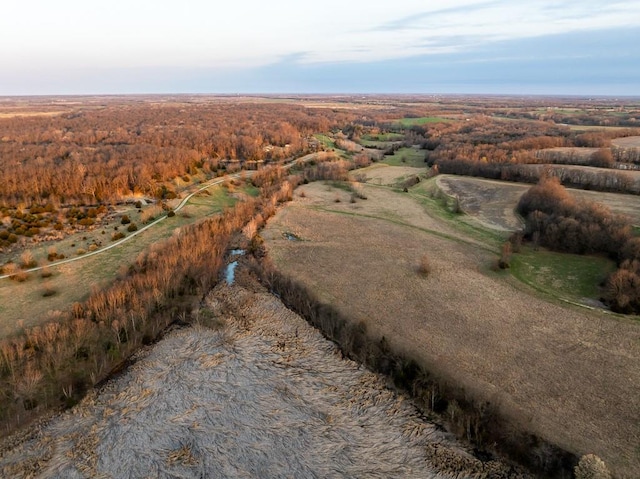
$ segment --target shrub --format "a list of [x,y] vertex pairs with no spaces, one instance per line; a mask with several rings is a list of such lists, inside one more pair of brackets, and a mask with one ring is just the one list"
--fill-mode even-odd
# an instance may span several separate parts
[[611,479],[611,474],[603,461],[598,456],[591,454],[582,456],[578,464],[574,469],[575,479]]
[[147,223],[154,220],[163,213],[163,208],[159,205],[154,205],[141,211],[140,221],[143,223]]
[[131,221],[128,215],[123,215],[121,219],[121,224],[125,225],[131,223]]
[[518,231],[519,232],[515,232],[509,237],[508,241],[511,243],[513,252],[518,254],[521,250],[522,243],[523,239],[523,233]]
[[133,232],[138,230],[138,228],[136,224],[135,223],[131,223],[127,228],[128,233],[129,232]]
[[512,243],[508,241],[502,244],[501,252],[501,256],[498,264],[500,269],[507,269],[510,267],[510,263],[512,254]]
[[429,258],[427,254],[423,254],[420,259],[418,265],[417,269],[419,274],[425,277],[429,275],[431,271],[431,263]]
[[173,217],[175,216],[175,212],[174,210],[170,210],[167,215],[169,217]]
[[113,240],[111,241],[116,241],[121,239],[125,237],[125,234],[121,232],[118,232],[114,234],[111,239]]
[[53,287],[49,286],[45,286],[42,292],[42,296],[45,297],[49,297],[54,296],[57,292]]
[[31,252],[31,251],[27,250],[22,253],[20,258],[21,258],[20,266],[24,269],[32,268],[38,265]]
[[4,274],[9,275],[9,279],[20,282],[25,282],[28,278],[28,273],[20,269],[18,265],[14,263],[9,263],[4,266],[3,270]]
[[86,254],[88,252],[85,249],[81,248],[80,247],[77,251],[77,255],[81,256],[82,255]]

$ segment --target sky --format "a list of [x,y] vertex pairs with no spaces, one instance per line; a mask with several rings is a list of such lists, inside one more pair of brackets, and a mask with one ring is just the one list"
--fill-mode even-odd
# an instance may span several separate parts
[[4,0],[0,15],[0,95],[195,93],[458,93],[640,96],[640,1],[608,0],[395,0],[391,1],[335,0],[308,3],[303,0],[107,0]]

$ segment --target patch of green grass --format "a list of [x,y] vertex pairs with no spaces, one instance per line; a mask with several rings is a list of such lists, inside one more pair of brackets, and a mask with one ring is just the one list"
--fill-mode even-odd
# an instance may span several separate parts
[[455,211],[454,198],[448,196],[441,191],[437,186],[435,182],[435,177],[421,182],[409,189],[409,194],[425,208],[430,215],[446,221],[462,233],[461,234],[482,242],[498,253],[500,245],[507,239],[508,233],[501,231],[492,230],[478,223],[468,216]]
[[246,184],[248,185],[243,186],[241,190],[251,197],[258,197],[260,193],[260,189],[250,184]]
[[[185,208],[191,216],[203,217],[219,213],[226,207],[232,207],[237,201],[225,187],[212,187],[196,195],[190,199]],[[245,191],[243,186],[242,191]]]
[[396,121],[398,123],[403,127],[407,127],[427,124],[434,123],[451,122],[452,120],[440,117],[420,117],[418,118],[403,118]]
[[390,156],[385,156],[381,163],[383,163],[392,166],[403,166],[422,167],[426,167],[425,162],[425,150],[418,149],[416,148],[406,147],[400,149]]
[[359,144],[365,147],[371,148],[384,149],[392,145],[389,142],[360,139]]
[[315,134],[314,136],[325,148],[330,149],[337,149],[337,147],[334,140],[330,137],[326,135],[322,134]]
[[529,247],[523,247],[521,252],[513,255],[511,263],[511,273],[519,280],[549,295],[566,299],[579,301],[585,298],[598,299],[600,295],[599,286],[609,273],[615,270],[615,263],[610,259],[603,257],[560,253],[541,249],[536,251]]
[[386,133],[381,133],[376,135],[372,135],[368,134],[361,137],[361,140],[377,142],[387,142],[400,141],[404,139],[404,135],[399,133],[388,132]]

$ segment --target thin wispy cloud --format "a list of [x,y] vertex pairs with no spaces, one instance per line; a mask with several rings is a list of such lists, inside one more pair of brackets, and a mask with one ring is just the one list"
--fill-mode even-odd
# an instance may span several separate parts
[[422,21],[432,21],[435,19],[451,16],[464,15],[469,15],[476,11],[485,9],[485,8],[501,4],[500,0],[486,2],[465,4],[454,7],[439,9],[435,9],[418,13],[391,21],[375,27],[374,30],[383,31],[392,31],[416,28],[421,28]]
[[419,42],[409,45],[409,53],[418,44],[422,54],[440,54],[445,46],[449,52],[493,42],[561,34],[582,31],[589,31],[615,28],[640,27],[640,3],[636,2],[568,1],[562,2],[543,1],[520,3],[497,0],[491,1],[468,2],[454,7],[440,9],[436,8],[395,19],[373,27],[372,31],[388,37],[404,36],[409,44],[415,37]]

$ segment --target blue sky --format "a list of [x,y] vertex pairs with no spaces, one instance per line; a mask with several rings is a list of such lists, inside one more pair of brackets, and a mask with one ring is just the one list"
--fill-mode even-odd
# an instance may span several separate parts
[[5,0],[0,17],[0,95],[154,93],[443,93],[640,95],[640,1],[569,0],[565,1],[540,0],[524,2],[501,0],[395,0],[391,2],[328,0],[321,2],[242,0],[220,3],[206,0],[115,0],[99,2],[72,0]]

